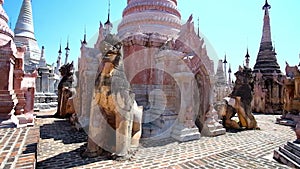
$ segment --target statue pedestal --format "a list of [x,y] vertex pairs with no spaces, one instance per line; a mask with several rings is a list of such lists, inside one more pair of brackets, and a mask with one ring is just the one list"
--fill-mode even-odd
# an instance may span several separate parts
[[211,108],[207,114],[206,117],[207,118],[203,126],[203,128],[201,132],[202,135],[209,136],[211,137],[221,135],[226,133],[226,129],[222,127],[224,126],[218,122],[218,112],[216,111],[211,107]]
[[177,124],[177,125],[173,127],[172,136],[175,139],[182,142],[194,140],[196,140],[200,139],[201,135],[199,132],[199,129],[197,127],[189,128],[181,124]]
[[200,139],[200,133],[198,128],[196,127],[195,122],[195,117],[196,117],[194,108],[197,107],[193,101],[194,101],[193,97],[194,85],[195,85],[194,80],[194,74],[190,72],[180,72],[174,74],[174,78],[176,79],[178,86],[179,84],[181,95],[181,102],[180,111],[178,116],[177,123],[173,128],[173,130],[171,136],[175,139],[179,141],[187,141]]

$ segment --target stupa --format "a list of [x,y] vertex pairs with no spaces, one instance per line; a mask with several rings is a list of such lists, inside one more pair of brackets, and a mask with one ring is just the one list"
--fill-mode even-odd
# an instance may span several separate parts
[[[10,121],[6,121],[5,124],[15,123],[19,127],[22,125],[26,125],[33,122],[33,117],[32,115],[33,111],[34,91],[36,74],[34,73],[32,74],[24,73],[23,59],[26,48],[22,46],[18,47],[17,48],[13,40],[14,34],[7,25],[8,17],[2,6],[3,6],[4,1],[0,0],[0,53],[0,67],[2,74],[0,78],[1,83],[0,86],[0,122],[10,119]],[[1,122],[0,125],[4,125]]]
[[[214,90],[215,94],[214,101],[215,104],[218,104],[218,102],[222,102],[224,98],[228,96],[230,94],[232,86],[230,84],[231,78],[229,75],[229,79],[227,84],[227,80],[225,76],[227,74],[224,71],[223,66],[223,64],[225,68],[225,64],[226,58],[223,62],[223,60],[219,60],[218,63],[217,71],[215,75],[215,83]],[[230,75],[231,70],[230,68],[228,74]]]
[[264,19],[262,35],[259,51],[253,70],[257,77],[255,83],[259,85],[257,89],[261,93],[254,93],[255,97],[258,97],[266,103],[262,105],[262,104],[258,103],[253,105],[254,111],[258,109],[263,113],[281,113],[283,106],[283,87],[282,83],[284,78],[281,72],[280,67],[277,62],[275,48],[273,48],[271,37],[271,33],[270,18],[269,11],[271,7],[267,0],[266,0],[264,5],[262,9],[264,10]]
[[9,119],[12,114],[14,113],[14,109],[17,103],[18,103],[17,99],[16,94],[13,88],[13,73],[16,56],[16,52],[17,52],[15,44],[13,41],[14,34],[13,33],[9,27],[7,23],[8,21],[8,17],[6,13],[3,8],[3,5],[4,1],[0,0],[0,56],[1,54],[0,62],[0,66],[2,74],[1,78],[0,76],[1,81],[0,88],[0,119]]
[[[205,115],[209,110],[210,105],[212,102],[212,84],[211,75],[213,75],[213,62],[208,57],[203,38],[196,34],[194,27],[193,17],[191,16],[184,25],[181,24],[181,15],[177,7],[177,0],[128,0],[127,5],[123,12],[123,17],[121,22],[118,27],[118,36],[122,39],[125,70],[127,77],[130,82],[138,104],[144,107],[143,120],[143,138],[162,138],[171,136],[178,140],[185,141],[199,138],[204,123]],[[193,124],[196,121],[198,128]]]
[[31,0],[23,0],[23,4],[22,4],[17,22],[14,30],[15,36],[14,40],[17,46],[21,46],[25,45],[27,48],[24,58],[24,64],[25,72],[32,72],[38,67],[41,56],[41,52],[34,34],[34,26],[33,22],[32,11]]

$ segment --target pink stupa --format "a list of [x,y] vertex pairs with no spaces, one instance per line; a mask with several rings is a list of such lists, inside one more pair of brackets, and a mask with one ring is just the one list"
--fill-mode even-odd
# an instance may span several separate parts
[[133,34],[140,33],[154,33],[158,32],[162,35],[171,36],[178,34],[181,27],[181,15],[177,8],[177,0],[151,0],[153,1],[145,0],[127,0],[127,6],[123,12],[123,18],[121,22],[118,27],[118,34],[121,38],[129,36]]

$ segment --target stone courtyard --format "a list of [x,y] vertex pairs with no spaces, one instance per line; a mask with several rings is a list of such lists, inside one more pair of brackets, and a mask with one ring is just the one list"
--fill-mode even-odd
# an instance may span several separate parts
[[[224,135],[213,137],[201,137],[200,140],[185,142],[178,142],[172,139],[165,139],[157,141],[143,140],[141,141],[139,149],[134,152],[131,160],[122,162],[105,159],[100,157],[83,159],[80,155],[86,145],[87,139],[87,134],[83,131],[77,131],[67,120],[54,118],[53,117],[54,112],[41,112],[37,114],[36,127],[15,129],[16,128],[0,128],[1,137],[0,148],[0,168],[66,168],[256,168],[289,168],[272,159],[274,150],[288,141],[292,141],[296,139],[293,129],[287,126],[275,124],[275,120],[280,116],[276,115],[254,115],[261,130],[234,131],[228,132]],[[39,128],[40,134],[36,149],[30,146],[35,144],[27,144],[36,134]],[[37,165],[29,157],[34,158],[34,149],[37,153]],[[12,144],[9,142],[16,138],[22,137],[27,139],[15,139]],[[29,154],[25,154],[30,150]]]

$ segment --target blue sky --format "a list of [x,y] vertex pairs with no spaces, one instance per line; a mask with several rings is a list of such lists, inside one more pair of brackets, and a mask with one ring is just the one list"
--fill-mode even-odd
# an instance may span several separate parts
[[[178,0],[178,7],[182,16],[182,20],[186,20],[192,13],[197,26],[197,18],[200,18],[200,32],[205,35],[216,52],[216,57],[223,59],[225,52],[234,72],[238,70],[238,65],[242,65],[244,61],[244,56],[248,45],[250,56],[250,67],[254,66],[258,51],[262,33],[263,17],[263,12],[262,7],[266,0]],[[69,37],[70,43],[70,60],[77,62],[77,59],[80,54],[80,41],[83,37],[85,26],[87,33],[87,40],[91,39],[97,33],[100,21],[105,22],[107,17],[108,0],[90,0],[86,1],[78,0],[33,0],[32,4],[35,32],[35,36],[38,41],[39,46],[45,46],[46,59],[49,64],[56,62],[60,40],[64,49],[66,46],[67,37]],[[272,7],[270,12],[272,40],[274,41],[276,47],[278,63],[283,71],[287,60],[292,65],[298,65],[299,61],[300,45],[300,21],[299,23],[300,13],[299,9],[300,5],[300,0],[269,0],[269,3]],[[12,27],[14,29],[22,2],[22,0],[6,0],[4,3],[4,8],[9,16]],[[116,24],[113,27],[117,27],[116,23],[122,18],[122,12],[128,2],[125,0],[111,0],[111,21]]]

